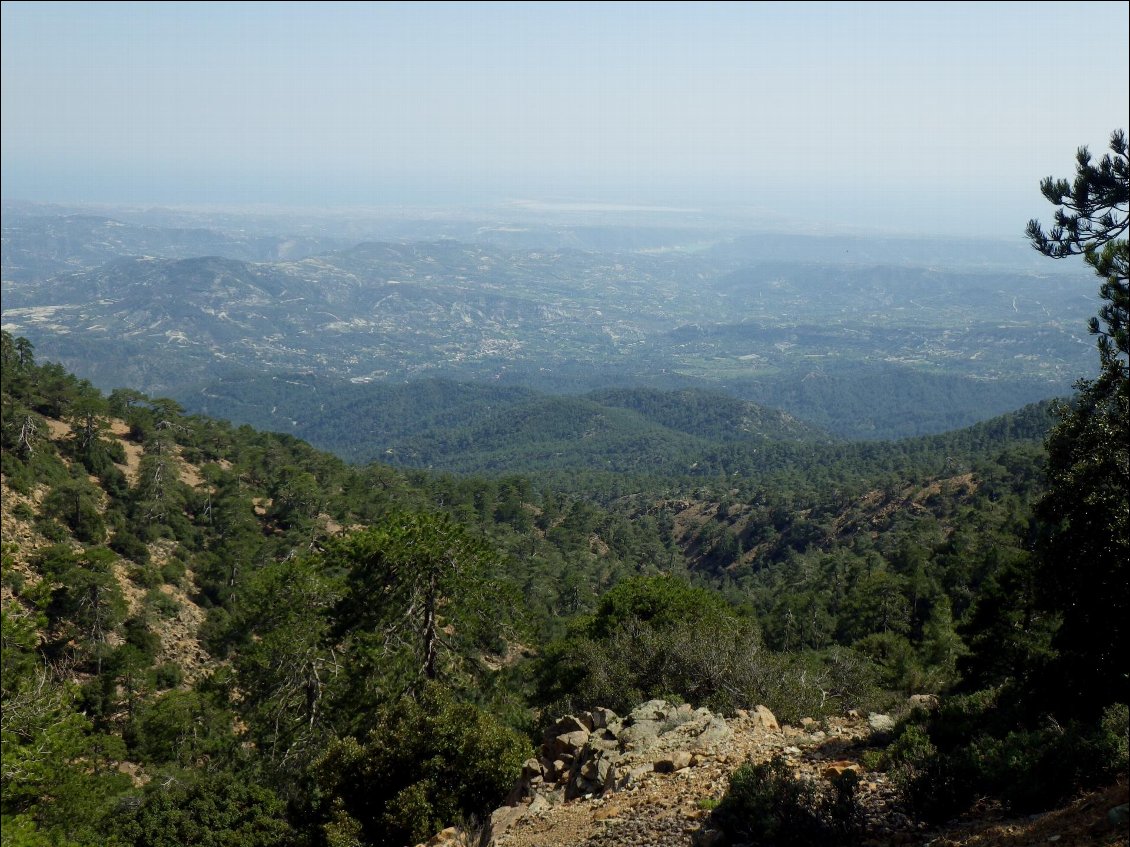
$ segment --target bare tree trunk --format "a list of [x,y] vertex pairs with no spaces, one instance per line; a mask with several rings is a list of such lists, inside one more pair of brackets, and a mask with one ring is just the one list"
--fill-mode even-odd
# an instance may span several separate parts
[[436,665],[438,642],[438,631],[436,615],[436,609],[438,585],[438,573],[434,567],[429,574],[429,583],[425,599],[424,620],[424,658],[423,671],[427,679],[432,680],[436,679]]

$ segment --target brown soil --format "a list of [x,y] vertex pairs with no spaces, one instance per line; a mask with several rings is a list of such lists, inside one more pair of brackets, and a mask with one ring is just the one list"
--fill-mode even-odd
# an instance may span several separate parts
[[[693,766],[671,774],[645,773],[637,783],[620,792],[556,804],[525,814],[495,839],[496,847],[686,847],[710,843],[710,811],[726,793],[731,773],[746,760],[764,761],[782,752],[801,778],[823,780],[831,762],[855,761],[869,730],[863,720],[834,719],[802,729],[786,726],[779,731],[764,731],[750,717],[730,720],[735,737],[725,745]],[[1026,847],[1046,844],[1061,847],[1111,847],[1128,844],[1128,835],[1113,828],[1107,817],[1110,809],[1127,801],[1127,782],[1087,794],[1066,807],[1038,816],[1006,818],[981,809],[969,819],[933,831],[898,812],[896,794],[885,773],[862,773],[860,795],[872,833],[859,847],[884,847],[888,845],[921,845],[925,847]]]

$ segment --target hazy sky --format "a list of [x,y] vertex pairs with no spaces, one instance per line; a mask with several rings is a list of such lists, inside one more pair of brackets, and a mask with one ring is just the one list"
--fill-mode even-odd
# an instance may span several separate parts
[[1113,129],[1129,124],[1130,3],[1092,3],[438,4],[69,4],[4,2],[2,9],[2,177],[4,198],[63,201],[198,204],[378,205],[406,203],[490,203],[511,199],[747,207],[794,221],[971,234],[1016,235],[1029,216],[1051,217],[1036,185],[1043,175],[1069,176],[1079,144],[1101,153]]

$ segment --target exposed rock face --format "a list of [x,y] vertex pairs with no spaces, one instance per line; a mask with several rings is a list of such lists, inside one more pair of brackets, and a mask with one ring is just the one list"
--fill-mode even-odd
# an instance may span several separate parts
[[538,759],[528,761],[523,771],[523,782],[518,788],[521,795],[541,794],[556,795],[563,799],[607,793],[629,785],[641,768],[651,771],[660,762],[671,771],[691,766],[694,752],[706,751],[729,740],[733,734],[725,719],[704,708],[695,709],[686,704],[677,706],[662,700],[651,700],[637,707],[623,719],[610,710],[602,708],[558,720],[545,734]]

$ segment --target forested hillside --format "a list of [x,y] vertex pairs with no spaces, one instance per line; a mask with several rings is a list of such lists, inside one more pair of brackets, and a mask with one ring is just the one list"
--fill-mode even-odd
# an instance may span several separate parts
[[[961,680],[991,678],[1009,659],[994,607],[1016,604],[1015,581],[1025,566],[1033,500],[1039,495],[1047,410],[1037,408],[962,432],[898,445],[846,445],[781,453],[758,475],[667,477],[589,474],[566,487],[527,477],[467,478],[348,465],[295,439],[185,415],[176,403],[121,389],[106,397],[55,365],[38,363],[28,342],[3,335],[4,604],[4,814],[6,843],[185,844],[208,830],[219,843],[304,844],[358,843],[407,844],[467,815],[484,815],[506,794],[543,723],[568,710],[598,706],[626,710],[651,696],[677,696],[724,711],[765,703],[785,720],[882,708],[910,693],[943,691]],[[607,393],[591,401],[648,414],[673,430],[692,428],[663,394]],[[721,631],[732,641],[725,659],[700,649]],[[361,802],[357,790],[379,774],[384,793]],[[419,713],[397,708],[406,694],[429,705]],[[412,748],[412,762],[387,757]]]

